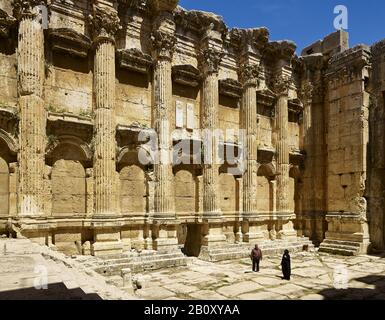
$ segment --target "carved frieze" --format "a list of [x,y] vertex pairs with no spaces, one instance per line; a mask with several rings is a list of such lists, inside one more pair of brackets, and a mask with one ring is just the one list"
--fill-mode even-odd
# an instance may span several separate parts
[[146,54],[135,48],[131,48],[133,49],[119,50],[117,52],[117,60],[120,67],[126,69],[137,72],[145,74],[149,72],[151,67],[153,63],[152,57]]
[[63,51],[71,55],[77,56],[82,58],[86,58],[89,50],[91,46],[91,40],[86,36],[75,31],[75,30],[67,28],[57,28],[53,29],[48,29],[48,37],[52,50],[57,51]]

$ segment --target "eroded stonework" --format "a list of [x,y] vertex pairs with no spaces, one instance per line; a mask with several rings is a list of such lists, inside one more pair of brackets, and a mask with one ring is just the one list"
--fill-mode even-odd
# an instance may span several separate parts
[[[221,17],[211,13],[184,10],[176,1],[101,1],[22,1],[0,0],[0,135],[0,230],[22,235],[70,254],[116,255],[140,253],[133,258],[143,268],[156,262],[183,264],[184,254],[214,261],[246,256],[250,247],[257,242],[267,250],[276,250],[280,244],[299,250],[311,241],[323,251],[350,255],[385,249],[384,182],[385,46],[383,41],[370,46],[348,47],[347,32],[338,31],[307,47],[297,57],[295,44],[290,41],[270,41],[267,28],[229,29]],[[48,5],[48,30],[43,29],[41,13],[35,7],[41,5]],[[156,134],[157,157],[146,141]],[[178,149],[182,142],[187,143],[192,152]],[[225,134],[211,137],[210,132],[219,129]],[[235,150],[233,158],[226,156]],[[243,171],[238,167],[243,160]]]

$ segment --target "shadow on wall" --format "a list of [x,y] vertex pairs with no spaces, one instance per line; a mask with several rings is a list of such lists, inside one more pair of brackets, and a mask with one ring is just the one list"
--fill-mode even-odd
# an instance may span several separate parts
[[367,276],[353,279],[355,281],[364,283],[369,285],[373,285],[375,288],[358,288],[336,289],[326,289],[317,293],[323,296],[325,300],[385,300],[385,276],[381,275],[371,275]]
[[26,288],[14,290],[0,292],[0,300],[103,300],[96,294],[87,294],[79,288],[73,289],[69,289],[62,283],[57,283],[53,284],[49,284],[47,289],[38,290],[34,288]]

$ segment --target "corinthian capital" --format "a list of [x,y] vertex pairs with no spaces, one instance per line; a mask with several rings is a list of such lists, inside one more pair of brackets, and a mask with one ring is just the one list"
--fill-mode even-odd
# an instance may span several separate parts
[[30,16],[34,17],[38,14],[34,10],[35,7],[39,5],[47,5],[47,0],[13,0],[12,3],[14,16],[19,20],[23,18],[25,16]]
[[120,24],[120,20],[117,13],[115,9],[106,6],[102,6],[94,5],[93,10],[93,14],[90,18],[91,24],[93,28],[94,38],[96,42],[102,39],[108,39],[114,42],[116,32],[121,28]]
[[290,77],[279,75],[281,76],[277,76],[273,79],[273,83],[272,85],[274,89],[274,91],[278,96],[287,95],[288,95],[290,87],[292,81]]
[[176,42],[176,38],[173,34],[158,30],[152,33],[151,38],[153,51],[156,58],[159,58],[172,59],[173,54],[175,50]]
[[198,58],[202,69],[202,70],[204,74],[211,73],[217,73],[219,70],[219,66],[224,54],[223,51],[213,48],[207,48],[202,50],[201,51]]
[[259,70],[260,70],[258,65],[256,64],[245,64],[240,67],[239,77],[242,84],[246,86],[251,85],[257,85],[258,81]]
[[312,100],[314,92],[314,87],[310,81],[305,81],[301,88],[300,95],[301,98],[303,103],[308,103]]

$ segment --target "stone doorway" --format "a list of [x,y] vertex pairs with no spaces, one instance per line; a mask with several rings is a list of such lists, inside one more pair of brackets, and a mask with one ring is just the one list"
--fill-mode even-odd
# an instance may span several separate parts
[[184,244],[183,253],[187,255],[188,256],[193,256],[198,257],[200,253],[201,248],[202,236],[202,225],[200,224],[187,224],[187,232],[186,239]]

